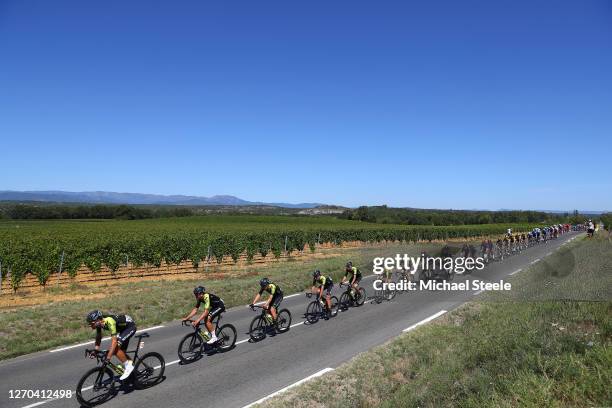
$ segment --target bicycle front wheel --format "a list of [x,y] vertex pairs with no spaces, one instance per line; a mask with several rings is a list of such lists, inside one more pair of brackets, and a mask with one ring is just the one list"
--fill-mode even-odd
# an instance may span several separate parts
[[84,407],[93,407],[103,403],[110,399],[116,392],[114,374],[110,368],[106,367],[97,367],[88,371],[80,380],[77,385],[76,392],[77,401]]
[[237,336],[237,332],[234,326],[230,324],[226,324],[217,329],[217,336],[219,340],[218,347],[219,351],[227,351],[234,348],[236,342]]
[[305,316],[308,323],[312,324],[316,323],[319,319],[321,315],[321,306],[318,300],[315,300],[308,304],[306,312],[306,316]]
[[262,316],[256,316],[252,321],[250,325],[249,333],[250,339],[254,342],[259,341],[266,337],[267,324]]
[[161,354],[154,352],[150,352],[141,357],[136,364],[133,374],[134,376],[134,384],[136,389],[144,389],[155,385],[162,380],[165,369],[165,360]]
[[338,304],[340,310],[344,311],[348,310],[350,303],[351,302],[349,293],[345,292],[341,295],[339,302],[339,306]]
[[203,341],[200,335],[194,333],[186,335],[179,343],[178,351],[178,355],[180,360],[182,364],[187,364],[192,362],[196,360],[201,356],[202,350],[202,345]]
[[277,324],[276,326],[279,333],[285,332],[289,330],[291,325],[291,315],[288,309],[283,309],[278,312],[277,320]]
[[330,300],[331,306],[331,317],[335,317],[338,313],[339,307],[339,301],[337,297],[335,296],[331,296]]

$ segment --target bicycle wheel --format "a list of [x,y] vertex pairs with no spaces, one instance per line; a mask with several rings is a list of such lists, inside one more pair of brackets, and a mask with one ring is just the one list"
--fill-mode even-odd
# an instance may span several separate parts
[[255,342],[259,341],[266,337],[267,325],[263,317],[261,316],[256,316],[252,321],[250,325],[249,332],[250,339]]
[[366,299],[366,292],[364,288],[360,287],[359,287],[358,291],[358,295],[356,298],[355,302],[357,306],[359,306],[363,305]]
[[234,348],[236,342],[237,336],[237,332],[234,326],[230,324],[226,324],[217,329],[217,336],[219,340],[217,348],[221,351],[227,351]]
[[138,389],[144,389],[155,385],[161,381],[165,370],[165,361],[162,355],[156,352],[149,352],[139,358],[134,368],[133,377],[134,375],[134,386]]
[[314,300],[316,301],[313,301],[308,304],[305,317],[308,322],[308,323],[312,324],[316,323],[319,319],[321,315],[321,306],[318,300]]
[[291,315],[288,309],[283,309],[278,312],[277,320],[277,324],[276,327],[278,332],[282,333],[288,331],[291,325]]
[[95,367],[85,373],[78,383],[76,390],[76,397],[78,402],[83,406],[88,407],[92,407],[103,403],[110,399],[116,392],[114,374],[110,368],[106,367]]
[[331,317],[335,317],[338,313],[339,305],[339,301],[337,297],[335,296],[331,296],[330,300],[331,306]]
[[345,311],[348,310],[348,309],[350,305],[350,295],[346,292],[344,292],[341,296],[339,302],[339,310]]
[[385,293],[385,297],[387,301],[390,301],[394,299],[396,295],[396,291],[395,290],[387,289]]
[[196,360],[201,356],[202,352],[202,348],[203,340],[200,335],[194,332],[194,333],[186,335],[180,342],[178,348],[178,355],[181,363],[186,364],[192,362]]

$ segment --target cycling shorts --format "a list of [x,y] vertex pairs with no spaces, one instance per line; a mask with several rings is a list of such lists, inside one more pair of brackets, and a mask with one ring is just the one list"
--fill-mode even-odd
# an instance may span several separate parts
[[283,295],[282,292],[276,292],[273,297],[270,304],[270,307],[273,307],[278,310],[279,306],[283,299]]
[[225,307],[224,304],[219,304],[221,305],[217,305],[213,306],[209,312],[208,316],[208,320],[212,321],[215,318],[225,311]]
[[126,326],[117,336],[118,344],[123,351],[127,351],[130,339],[131,339],[137,330],[136,326],[134,322],[128,322]]

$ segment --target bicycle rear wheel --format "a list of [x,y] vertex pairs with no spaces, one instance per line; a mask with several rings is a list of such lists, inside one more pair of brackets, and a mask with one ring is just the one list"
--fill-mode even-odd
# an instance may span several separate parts
[[196,360],[201,356],[202,350],[202,346],[203,340],[200,335],[194,332],[194,333],[186,335],[180,342],[178,348],[178,355],[181,363],[186,364],[192,362]]
[[359,286],[358,292],[359,296],[357,296],[355,302],[357,306],[359,306],[363,305],[366,299],[366,292],[364,288],[360,287]]
[[218,347],[219,351],[227,351],[234,348],[236,342],[237,336],[237,332],[234,326],[230,324],[226,324],[217,329],[217,336],[219,340]]
[[291,315],[288,309],[283,309],[278,312],[276,329],[280,332],[280,333],[288,331],[290,327],[291,323]]
[[314,300],[316,301],[313,301],[308,304],[305,317],[308,322],[308,323],[312,324],[317,323],[321,315],[321,306],[318,300]]
[[114,374],[110,368],[106,367],[96,367],[88,371],[80,380],[77,385],[76,392],[77,401],[83,406],[88,407],[93,407],[103,403],[110,399],[116,392]]
[[267,325],[263,317],[261,316],[256,316],[252,321],[250,325],[249,332],[250,339],[254,342],[259,341],[266,337]]
[[138,389],[144,389],[155,385],[162,380],[165,369],[165,361],[162,355],[156,352],[151,352],[140,357],[134,368],[133,377],[134,375],[134,386]]

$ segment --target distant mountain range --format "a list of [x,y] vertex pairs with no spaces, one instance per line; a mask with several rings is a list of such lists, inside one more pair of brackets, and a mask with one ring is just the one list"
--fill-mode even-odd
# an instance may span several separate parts
[[193,206],[208,205],[230,205],[234,206],[267,205],[288,208],[314,208],[324,205],[319,203],[300,203],[296,204],[284,203],[270,203],[246,201],[232,195],[219,195],[208,197],[177,195],[164,195],[133,193],[123,193],[98,191],[88,192],[43,191],[0,191],[0,201],[33,201],[67,203],[112,204],[169,205],[189,205]]

